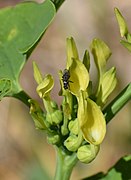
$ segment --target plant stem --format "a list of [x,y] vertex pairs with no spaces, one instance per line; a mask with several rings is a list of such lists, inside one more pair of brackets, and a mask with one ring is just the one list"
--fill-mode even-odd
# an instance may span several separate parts
[[13,97],[17,98],[18,99],[24,103],[26,105],[28,106],[26,107],[30,107],[30,105],[28,101],[28,100],[32,98],[26,93],[26,92],[22,90],[23,91],[18,92],[20,93],[14,94],[13,93]]
[[57,157],[57,163],[55,175],[55,180],[69,180],[74,166],[75,166],[78,160],[76,154],[77,153],[70,154],[72,155],[66,154],[66,153],[61,147],[57,148],[59,147],[56,147]]
[[58,10],[65,0],[51,0],[54,4],[56,8],[57,12]]
[[109,106],[108,104],[103,111],[104,115],[105,115],[106,123],[107,123],[116,115],[129,100],[131,100],[131,83],[129,83],[119,94],[110,104],[109,102]]

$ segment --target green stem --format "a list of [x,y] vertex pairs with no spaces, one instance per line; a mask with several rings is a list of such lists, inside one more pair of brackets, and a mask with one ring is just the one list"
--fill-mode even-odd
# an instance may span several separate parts
[[55,175],[55,180],[69,180],[74,166],[75,166],[78,160],[76,154],[77,153],[74,153],[70,155],[66,154],[66,152],[62,150],[60,146],[59,148],[57,147],[56,146],[57,158],[57,163]]
[[56,8],[57,12],[58,10],[65,0],[51,0],[54,4]]
[[51,104],[51,99],[49,98],[50,99],[45,99],[47,100],[43,99],[43,103],[45,108],[48,114],[49,113],[50,114],[54,112],[54,111]]
[[129,83],[119,94],[109,105],[107,105],[103,111],[104,115],[105,115],[106,123],[107,123],[116,115],[129,100],[131,100],[131,83]]
[[26,107],[30,107],[30,103],[28,102],[29,98],[30,100],[31,98],[26,92],[22,90],[23,91],[21,91],[18,93],[13,95],[13,97],[17,98],[18,99],[24,103],[26,105],[28,106]]

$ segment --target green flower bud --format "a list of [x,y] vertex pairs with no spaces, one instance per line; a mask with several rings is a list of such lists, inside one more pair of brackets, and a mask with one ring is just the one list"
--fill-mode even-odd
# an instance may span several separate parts
[[79,148],[77,152],[77,156],[80,161],[84,163],[89,163],[93,161],[96,157],[99,151],[99,146],[95,146],[95,145],[90,144],[88,145],[84,145],[80,147]]
[[58,134],[54,135],[52,135],[47,137],[48,144],[49,143],[55,145],[59,144],[60,140],[60,138]]
[[69,133],[68,126],[68,122],[70,118],[71,120],[71,112],[70,107],[68,103],[63,102],[62,105],[63,110],[64,114],[63,112],[64,119],[63,120],[63,125],[61,127],[61,132],[63,136],[64,134],[64,136],[68,134]]
[[69,123],[69,127],[68,125],[70,133],[75,134],[73,135],[78,135],[79,129],[78,123],[78,119],[77,118],[73,121],[70,121]]
[[36,101],[32,99],[29,100],[30,106],[30,113],[32,118],[33,118],[35,125],[37,129],[42,129],[40,130],[46,129],[46,124],[45,126],[46,120],[45,119],[45,115],[37,102],[38,101]]
[[46,118],[47,122],[52,125],[55,124],[55,125],[59,125],[61,122],[63,118],[62,111],[58,110],[53,110],[55,111],[51,113],[47,113]]
[[68,150],[73,152],[77,151],[77,150],[81,144],[83,139],[82,136],[81,132],[78,136],[74,135],[70,135],[65,141],[64,144]]

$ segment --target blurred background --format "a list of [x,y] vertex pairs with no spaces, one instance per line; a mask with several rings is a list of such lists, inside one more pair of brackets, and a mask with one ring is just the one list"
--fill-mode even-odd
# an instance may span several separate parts
[[[111,97],[109,101],[123,89],[131,80],[131,54],[119,43],[120,39],[119,28],[114,13],[114,7],[118,7],[127,21],[131,33],[131,5],[130,0],[123,1],[117,0],[113,1],[113,0],[108,1],[102,0],[66,0],[58,12],[53,22],[35,50],[32,54],[23,71],[20,78],[20,81],[23,88],[32,98],[37,99],[41,104],[41,101],[36,93],[36,84],[33,77],[32,61],[35,60],[44,74],[49,73],[53,75],[55,80],[55,86],[52,93],[52,98],[60,104],[61,99],[58,94],[60,88],[58,76],[58,71],[65,69],[66,49],[66,38],[72,36],[74,37],[81,57],[82,57],[85,49],[89,49],[89,46],[93,38],[97,37],[105,41],[112,51],[112,55],[108,63],[108,67],[115,66],[117,69],[118,85]],[[45,134],[35,129],[32,119],[30,117],[28,109],[24,104],[13,98],[4,98],[0,103],[0,180],[46,180],[49,176],[52,180],[55,172],[55,164],[56,162],[54,149],[47,143]],[[91,175],[100,171],[106,172],[121,156],[131,153],[131,102],[124,107],[108,125],[106,137],[101,146],[101,149],[96,159],[91,163],[87,165],[80,163],[76,166],[71,177],[71,180],[78,180]],[[0,8],[16,4],[22,1],[18,0],[0,0]],[[95,80],[95,76],[97,75],[96,70],[92,62],[92,71],[91,78]]]

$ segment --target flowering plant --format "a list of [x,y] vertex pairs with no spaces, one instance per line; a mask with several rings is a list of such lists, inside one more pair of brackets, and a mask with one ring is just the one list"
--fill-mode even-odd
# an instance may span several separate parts
[[[4,97],[14,97],[25,103],[30,109],[30,114],[34,122],[37,129],[44,131],[47,135],[48,142],[55,147],[57,154],[57,164],[55,176],[55,180],[65,180],[69,179],[73,168],[78,161],[85,163],[90,163],[95,159],[100,149],[100,146],[106,134],[106,125],[116,114],[131,98],[131,84],[127,85],[123,90],[110,104],[106,105],[109,96],[117,85],[116,72],[115,66],[109,69],[106,67],[108,60],[111,55],[111,51],[107,45],[101,40],[97,38],[93,39],[90,45],[90,51],[92,54],[98,72],[97,85],[91,80],[90,73],[91,69],[90,66],[90,54],[88,50],[86,50],[82,59],[80,59],[76,45],[73,38],[67,38],[66,45],[67,56],[66,59],[66,66],[64,71],[60,70],[59,73],[59,79],[61,87],[59,94],[63,99],[60,106],[52,99],[51,94],[54,84],[54,80],[51,74],[43,75],[35,62],[33,62],[34,76],[37,86],[36,90],[40,98],[42,99],[44,107],[41,107],[38,102],[30,97],[21,87],[19,83],[19,79],[20,73],[26,61],[48,27],[64,0],[47,0],[40,4],[32,2],[28,2],[18,5],[14,8],[9,8],[1,10],[0,15],[0,19],[2,23],[1,29],[0,40],[0,100]],[[131,36],[128,30],[125,20],[117,8],[116,7],[115,11],[120,29],[121,36],[126,39],[120,42],[131,52]],[[123,159],[126,161],[130,162],[130,156]],[[106,174],[101,174],[101,178],[105,178]],[[8,15],[7,22],[5,25],[5,19]],[[37,16],[33,12],[38,12]],[[38,27],[37,32],[35,27]],[[12,23],[12,16],[14,21]]]

